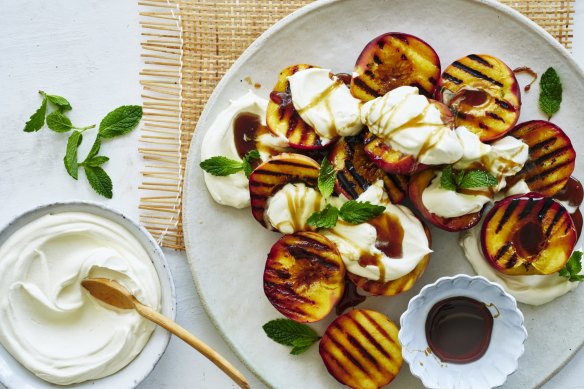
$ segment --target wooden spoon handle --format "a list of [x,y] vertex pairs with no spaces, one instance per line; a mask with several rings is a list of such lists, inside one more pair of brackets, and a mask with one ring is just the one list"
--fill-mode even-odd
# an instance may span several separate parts
[[149,320],[159,325],[175,335],[197,350],[217,366],[242,388],[251,388],[246,379],[235,367],[207,345],[175,322],[156,311],[142,304],[135,300],[135,308],[140,315]]

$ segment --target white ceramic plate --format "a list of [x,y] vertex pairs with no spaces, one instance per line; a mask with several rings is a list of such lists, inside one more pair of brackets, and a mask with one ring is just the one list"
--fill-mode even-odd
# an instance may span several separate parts
[[[174,320],[176,315],[176,298],[173,280],[165,257],[157,243],[146,230],[127,218],[119,212],[97,203],[83,202],[69,202],[46,205],[33,209],[16,218],[3,229],[0,234],[0,246],[13,233],[23,226],[38,218],[48,214],[67,212],[88,212],[111,220],[126,228],[141,243],[151,259],[159,277],[161,285],[161,313]],[[87,388],[98,389],[133,389],[149,375],[165,351],[170,339],[170,333],[158,326],[141,353],[129,364],[117,373],[101,379],[61,387],[66,388],[83,389]],[[35,376],[17,361],[0,345],[0,383],[10,389],[32,389],[59,388],[59,386],[51,384]]]
[[[584,137],[580,134],[584,113],[581,107],[581,95],[584,88],[584,75],[566,51],[550,36],[532,22],[518,13],[491,0],[326,0],[313,3],[286,18],[265,33],[245,51],[217,86],[198,123],[187,163],[183,213],[187,252],[196,285],[203,304],[219,331],[247,366],[267,384],[277,388],[332,388],[339,384],[327,373],[315,346],[299,357],[289,356],[288,349],[273,342],[266,337],[261,327],[265,322],[281,316],[263,295],[262,274],[267,253],[279,235],[265,230],[252,217],[249,209],[237,210],[215,204],[206,190],[199,164],[201,141],[210,124],[229,102],[245,93],[249,87],[244,78],[248,76],[262,85],[255,93],[267,98],[280,70],[292,64],[307,63],[329,68],[336,72],[351,72],[357,57],[367,42],[384,32],[395,31],[410,33],[427,41],[439,54],[443,67],[470,53],[487,53],[502,58],[510,67],[529,66],[540,75],[548,66],[554,66],[561,76],[564,87],[564,101],[560,111],[552,120],[568,133],[577,150],[584,150]],[[584,288],[578,290],[542,307],[519,306],[525,315],[529,338],[518,370],[506,383],[509,388],[534,387],[546,381],[574,354],[584,341],[581,325],[584,321]],[[457,235],[432,228],[434,254],[424,275],[410,292],[394,298],[380,297],[369,298],[362,306],[382,311],[397,323],[409,300],[423,286],[443,276],[473,272],[457,243]],[[524,93],[521,120],[544,119],[537,107],[538,88],[536,84],[529,93]],[[416,388],[422,385],[404,365],[393,386],[399,388]],[[577,161],[575,175],[584,179],[584,166],[581,157]],[[321,334],[334,315],[314,326]]]

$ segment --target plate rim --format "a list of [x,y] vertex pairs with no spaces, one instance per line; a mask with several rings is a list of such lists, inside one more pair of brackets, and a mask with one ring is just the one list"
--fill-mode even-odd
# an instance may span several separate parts
[[[266,30],[249,45],[229,68],[218,83],[206,102],[203,110],[200,115],[191,138],[185,166],[183,188],[182,187],[183,200],[181,209],[183,220],[183,232],[187,261],[199,300],[214,328],[241,362],[257,379],[270,388],[275,387],[256,370],[230,338],[227,333],[223,331],[219,323],[219,319],[215,317],[206,301],[202,296],[200,284],[193,264],[196,251],[191,249],[195,240],[186,226],[190,223],[184,221],[188,218],[191,207],[188,194],[191,187],[191,182],[189,178],[193,173],[195,156],[199,151],[193,147],[195,138],[201,136],[199,128],[203,126],[201,119],[206,117],[209,111],[225,88],[227,81],[238,68],[257,52],[265,40],[269,39],[272,35],[286,26],[309,13],[337,4],[354,2],[359,0],[318,0],[304,6],[291,13],[278,21]],[[466,2],[488,7],[515,20],[543,39],[557,52],[561,55],[569,66],[584,80],[584,71],[576,62],[568,50],[543,28],[526,16],[511,7],[494,0],[461,0]],[[541,387],[560,371],[584,346],[584,342],[574,349],[574,353],[564,360],[540,382],[535,387]],[[181,51],[181,58],[185,54]]]

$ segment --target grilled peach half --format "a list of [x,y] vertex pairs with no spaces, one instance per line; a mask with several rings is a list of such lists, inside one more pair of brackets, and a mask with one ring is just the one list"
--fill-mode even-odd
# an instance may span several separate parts
[[[364,136],[364,148],[365,152],[373,162],[385,171],[392,174],[411,175],[428,167],[417,160],[415,156],[401,152],[391,147],[380,138],[367,131]],[[454,123],[454,116],[447,106],[435,100],[430,100],[430,103],[440,111],[442,120],[445,126],[452,127]]]
[[315,67],[314,66],[305,64],[298,64],[284,69],[280,72],[278,80],[271,93],[267,109],[267,115],[266,119],[267,125],[271,132],[277,135],[287,137],[290,147],[305,150],[319,149],[327,146],[332,141],[327,139],[321,139],[314,129],[303,120],[293,105],[289,82],[287,78],[299,71]]
[[406,195],[407,185],[408,178],[404,176],[387,173],[374,164],[364,151],[363,136],[356,136],[343,138],[337,142],[331,151],[328,158],[336,172],[336,178],[335,189],[337,193],[341,193],[346,197],[350,199],[355,199],[367,189],[372,184],[378,180],[382,180],[386,191],[392,204],[402,202]]
[[457,126],[464,126],[479,136],[482,142],[498,139],[503,136],[514,127],[519,117],[521,105],[521,97],[519,85],[513,71],[502,61],[492,56],[483,54],[479,55],[471,54],[454,62],[444,70],[436,92],[436,99],[448,105],[455,115]]
[[410,178],[409,191],[408,191],[410,200],[418,211],[420,212],[425,219],[437,227],[444,230],[452,232],[460,231],[468,229],[474,226],[480,221],[482,214],[482,210],[478,212],[453,218],[444,218],[430,212],[425,206],[422,200],[423,191],[428,187],[435,176],[436,169],[429,169],[418,173]]
[[516,275],[551,274],[559,271],[565,264],[572,253],[577,240],[577,233],[572,220],[566,209],[552,198],[531,192],[527,194],[507,197],[496,204],[487,215],[482,227],[481,236],[483,253],[493,268],[504,274]]
[[[397,279],[386,282],[375,281],[347,272],[349,279],[358,287],[374,295],[393,296],[410,290],[417,280],[421,277],[429,262],[430,258],[430,254],[425,256],[411,272]],[[431,235],[429,230],[426,225],[422,222],[430,247],[431,245]]]
[[516,175],[508,180],[508,186],[514,185],[518,181],[524,179],[531,191],[547,196],[553,196],[564,188],[574,170],[576,153],[568,136],[557,126],[547,121],[541,120],[535,120],[519,124],[508,134],[526,143],[529,147],[529,157],[522,170]]
[[432,97],[440,75],[440,61],[438,56],[431,46],[417,37],[405,33],[390,32],[377,37],[367,44],[357,60],[354,71],[358,75],[352,78],[351,91],[354,96],[364,101],[368,101],[383,95],[400,86],[413,86],[418,88],[420,92],[428,97]]
[[305,323],[318,321],[322,319],[331,311],[341,298],[344,290],[345,268],[340,255],[334,243],[322,235],[311,232],[299,232],[291,235],[285,235],[274,244],[267,258],[263,280],[264,291],[268,299],[275,308],[286,317],[295,321]]
[[337,381],[352,388],[359,389],[377,389],[390,383],[398,374],[403,361],[401,345],[398,339],[398,327],[386,316],[376,311],[361,309],[355,309],[336,318],[326,330],[319,344],[319,352],[328,371]]
[[252,214],[256,220],[266,228],[271,229],[270,225],[266,220],[266,211],[269,198],[273,195],[285,185],[289,183],[303,183],[311,187],[316,187],[320,169],[320,165],[313,159],[303,155],[292,153],[283,153],[270,159],[256,167],[249,177],[249,184]]

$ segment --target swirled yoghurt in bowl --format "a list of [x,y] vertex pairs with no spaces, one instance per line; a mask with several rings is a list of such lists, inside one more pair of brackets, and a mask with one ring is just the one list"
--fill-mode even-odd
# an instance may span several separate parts
[[[43,212],[36,219],[29,214],[25,223],[18,219],[0,235],[0,344],[11,356],[32,373],[43,380],[57,385],[71,385],[112,375],[130,364],[149,342],[155,326],[131,310],[116,310],[97,301],[82,288],[80,282],[86,277],[97,277],[113,279],[124,285],[143,303],[159,310],[163,304],[168,306],[168,293],[161,285],[168,286],[170,279],[159,279],[159,270],[151,258],[152,252],[141,237],[118,223],[115,218],[124,218],[115,214],[109,217],[107,208],[84,213],[82,206],[78,204],[69,211]],[[168,336],[164,340],[156,339],[157,353],[152,361],[148,355],[141,360],[150,360],[146,373],[143,367],[128,369],[133,375],[132,384],[136,384],[147,375],[166,347]],[[0,376],[9,386],[31,381],[25,377],[15,381],[2,372]],[[125,379],[111,382],[126,382],[132,381]],[[101,207],[88,205],[89,209]],[[11,234],[5,232],[15,227]],[[166,308],[162,313],[171,314]]]

